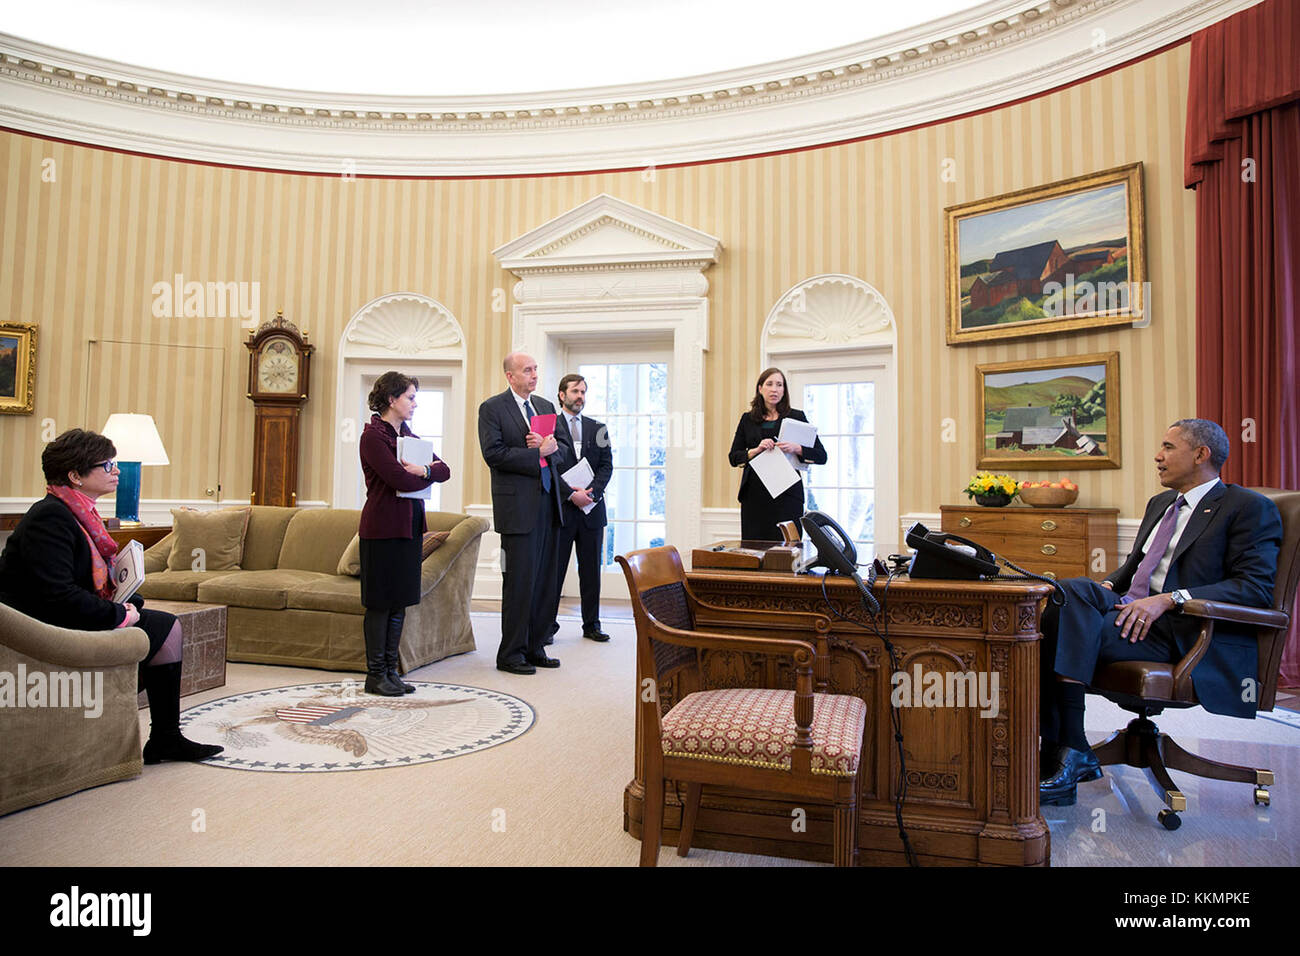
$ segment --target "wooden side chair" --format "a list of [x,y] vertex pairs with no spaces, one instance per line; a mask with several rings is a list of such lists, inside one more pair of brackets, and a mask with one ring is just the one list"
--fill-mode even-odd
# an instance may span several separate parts
[[1157,816],[1166,829],[1175,830],[1182,824],[1177,813],[1186,809],[1186,800],[1168,775],[1171,768],[1209,778],[1254,784],[1256,804],[1269,805],[1267,786],[1274,783],[1273,771],[1221,763],[1193,754],[1158,729],[1150,718],[1168,708],[1188,708],[1199,704],[1191,679],[1192,670],[1208,650],[1216,620],[1256,626],[1258,637],[1257,710],[1266,712],[1274,709],[1281,661],[1300,577],[1300,492],[1262,488],[1254,489],[1272,500],[1280,508],[1283,530],[1272,610],[1201,600],[1187,600],[1182,613],[1203,620],[1197,640],[1185,658],[1173,664],[1139,661],[1115,662],[1100,668],[1089,688],[1138,716],[1094,749],[1101,765],[1122,764],[1150,770],[1167,806]]
[[[645,793],[640,864],[655,866],[662,836],[666,780],[683,781],[687,786],[677,853],[684,858],[690,850],[704,784],[778,794],[832,804],[833,863],[838,866],[854,865],[857,846],[857,799],[867,705],[859,697],[823,694],[829,674],[827,643],[830,621],[823,615],[728,609],[700,602],[690,591],[676,548],[662,547],[617,556],[629,586],[636,623],[638,672],[637,702],[638,736]],[[796,689],[734,688],[704,690],[699,655],[706,650],[723,650],[785,657],[793,662]],[[682,698],[662,713],[658,689],[674,676]],[[728,627],[730,634],[695,629],[700,626]],[[764,630],[800,637],[758,636]]]

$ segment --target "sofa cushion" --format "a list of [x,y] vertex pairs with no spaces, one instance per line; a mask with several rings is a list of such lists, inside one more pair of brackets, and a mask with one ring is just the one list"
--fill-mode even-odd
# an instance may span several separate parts
[[277,567],[280,553],[289,522],[301,512],[297,508],[274,506],[254,506],[251,511],[245,539],[243,559],[240,566],[245,570],[269,570]]
[[196,560],[202,560],[202,569],[211,571],[239,569],[242,558],[245,534],[250,508],[240,508],[226,511],[198,512],[181,509],[172,509],[174,534],[173,545],[168,556],[167,566],[170,571],[197,570],[192,566]]
[[361,615],[365,612],[360,596],[360,582],[357,577],[336,575],[322,580],[317,580],[289,589],[287,596],[287,606],[291,608]]
[[360,541],[359,534],[353,536],[339,561],[336,571],[337,575],[346,575],[359,578],[360,572]]
[[166,571],[168,558],[170,554],[175,536],[175,532],[173,531],[145,550],[143,558],[144,562],[144,571],[146,575]]
[[324,580],[335,576],[318,572],[289,569],[274,569],[258,571],[243,571],[224,575],[200,584],[197,590],[197,601],[205,603],[214,603],[237,607],[277,610],[286,609],[288,592],[297,587],[316,581]]
[[336,573],[340,559],[352,538],[359,530],[360,510],[330,509],[300,510],[289,523],[277,564],[277,568],[314,571],[332,575]]
[[[360,577],[360,540],[359,535],[355,535],[345,550],[336,569],[336,574]],[[423,534],[422,549],[422,560],[426,559],[450,537],[451,531],[430,531]]]
[[229,574],[238,573],[234,571],[210,571],[198,572],[186,570],[182,571],[165,571],[153,574],[147,573],[139,593],[147,599],[181,601],[197,601],[197,589],[202,582]]

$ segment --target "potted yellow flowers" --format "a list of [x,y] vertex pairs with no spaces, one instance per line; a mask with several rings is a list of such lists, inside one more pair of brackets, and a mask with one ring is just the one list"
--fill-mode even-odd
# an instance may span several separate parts
[[1019,486],[1017,480],[1008,475],[981,471],[972,477],[964,491],[967,496],[974,499],[980,506],[999,507],[1008,505],[1018,492]]

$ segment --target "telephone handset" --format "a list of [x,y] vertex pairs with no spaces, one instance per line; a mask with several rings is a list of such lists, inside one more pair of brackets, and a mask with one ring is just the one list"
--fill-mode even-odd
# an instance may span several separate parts
[[909,576],[913,578],[936,578],[966,580],[975,580],[985,576],[996,576],[999,572],[997,558],[992,552],[972,541],[947,532],[932,532],[919,522],[908,528],[905,537],[906,544],[916,552],[909,567]]
[[851,577],[860,589],[865,607],[873,616],[880,611],[879,603],[870,589],[876,578],[877,568],[874,561],[868,568],[868,582],[864,582],[858,571],[856,549],[850,536],[829,516],[819,511],[809,511],[803,515],[801,521],[805,534],[816,549],[816,557],[803,559],[796,564],[795,571],[802,572],[822,565],[832,573]]

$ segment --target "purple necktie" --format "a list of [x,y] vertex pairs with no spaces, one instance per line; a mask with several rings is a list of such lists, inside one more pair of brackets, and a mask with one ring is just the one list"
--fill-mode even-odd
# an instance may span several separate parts
[[577,418],[571,418],[569,423],[572,440],[576,449],[579,444],[581,444],[581,433]]
[[1121,601],[1126,604],[1149,596],[1151,577],[1165,553],[1173,536],[1179,510],[1185,503],[1185,498],[1180,495],[1166,514],[1158,528],[1153,541],[1136,570],[1129,589]]

